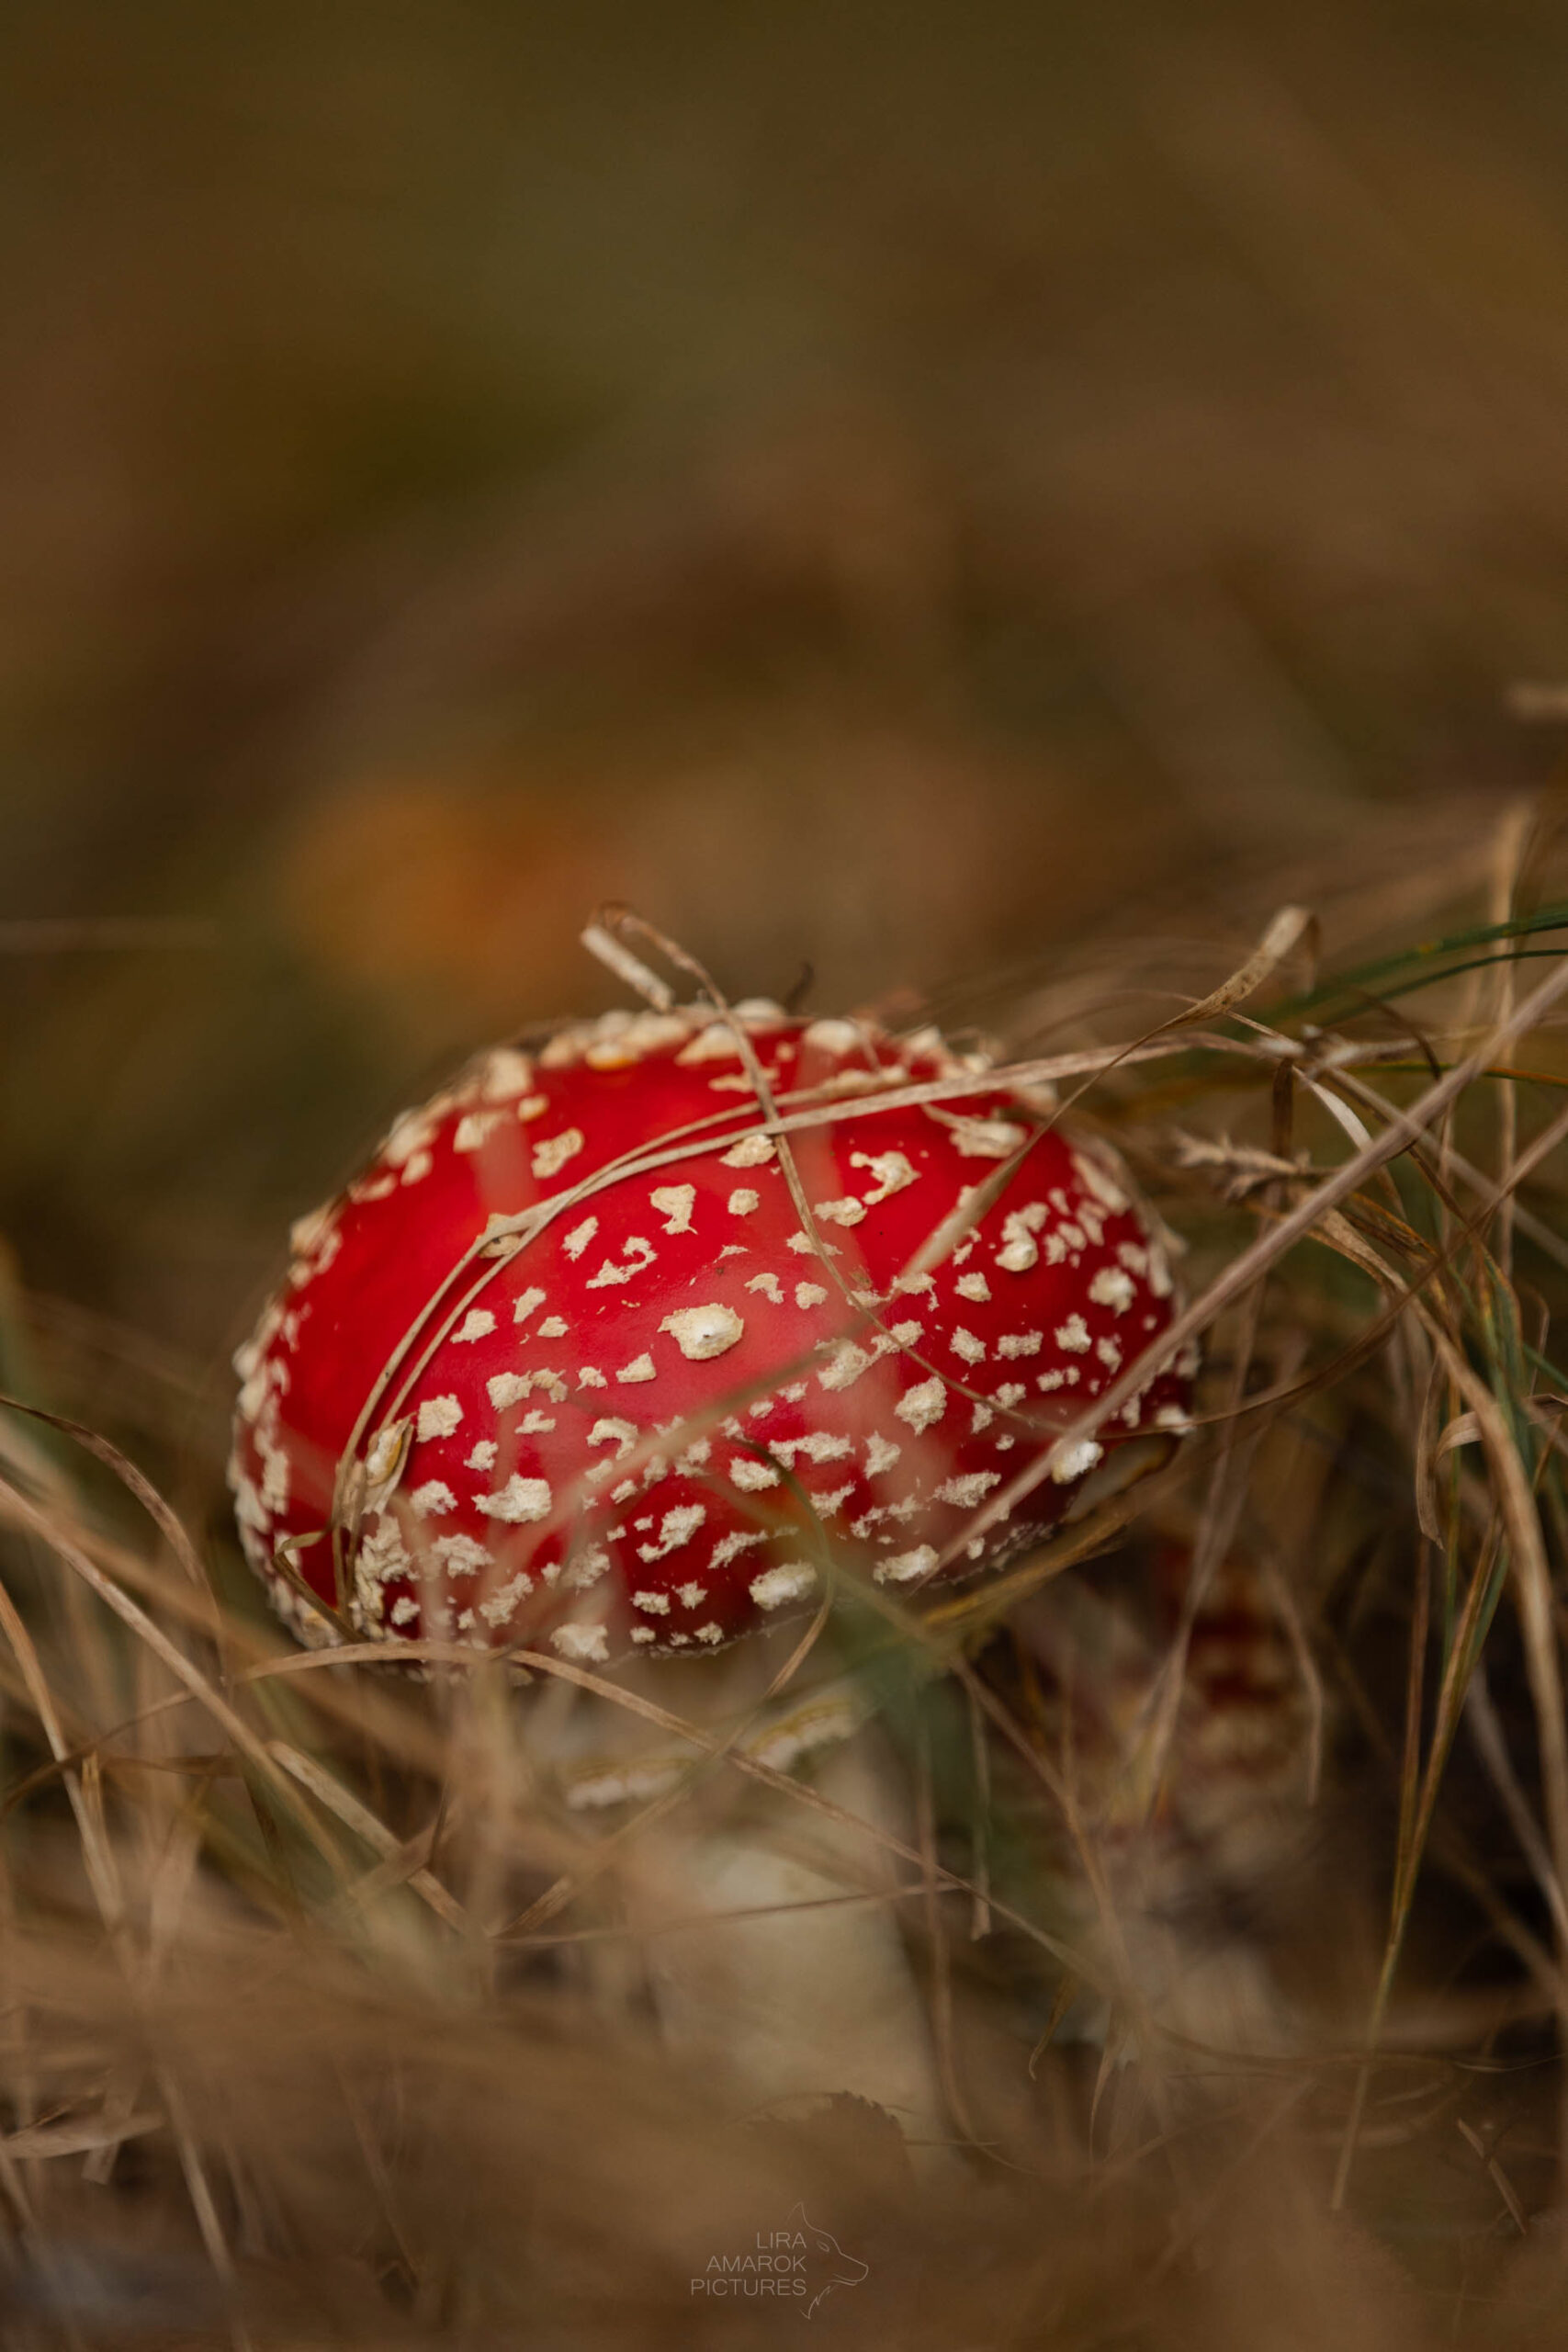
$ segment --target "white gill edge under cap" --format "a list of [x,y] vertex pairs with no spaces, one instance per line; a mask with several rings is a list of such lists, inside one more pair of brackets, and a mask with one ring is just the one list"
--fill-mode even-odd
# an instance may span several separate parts
[[[739,1754],[786,1773],[809,1756],[846,1741],[869,1719],[874,1708],[868,1696],[858,1685],[846,1680],[830,1684],[807,1697],[787,1694],[771,1705],[736,1744]],[[593,1810],[651,1798],[676,1785],[694,1762],[693,1750],[674,1750],[666,1742],[614,1755],[604,1752],[584,1754],[557,1768],[565,1804],[571,1810]],[[616,1725],[635,1724],[635,1718],[618,1717]]]

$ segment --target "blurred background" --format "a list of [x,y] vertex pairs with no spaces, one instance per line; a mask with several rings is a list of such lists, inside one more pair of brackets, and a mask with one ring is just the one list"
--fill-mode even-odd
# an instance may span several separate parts
[[815,1006],[881,1002],[1005,1024],[1010,993],[1103,935],[1244,938],[1291,888],[1334,901],[1346,879],[1436,857],[1476,865],[1497,809],[1553,770],[1558,737],[1508,716],[1506,689],[1568,664],[1568,15],[1547,0],[1320,0],[1297,10],[1114,0],[888,6],[366,0],[10,0],[0,86],[0,1224],[58,1347],[193,1390],[246,1325],[291,1216],[333,1188],[380,1119],[483,1039],[613,994],[575,939],[594,901],[621,896],[682,939],[737,992],[786,994],[810,967]]

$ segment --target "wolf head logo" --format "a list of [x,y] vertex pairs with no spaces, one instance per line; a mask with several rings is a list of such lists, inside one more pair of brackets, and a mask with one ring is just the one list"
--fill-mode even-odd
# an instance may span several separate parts
[[835,2289],[859,2285],[869,2274],[869,2265],[844,2251],[831,2233],[810,2222],[802,2204],[798,2202],[789,2215],[789,2225],[807,2237],[819,2263],[826,2267],[827,2275],[802,2315],[809,2319]]

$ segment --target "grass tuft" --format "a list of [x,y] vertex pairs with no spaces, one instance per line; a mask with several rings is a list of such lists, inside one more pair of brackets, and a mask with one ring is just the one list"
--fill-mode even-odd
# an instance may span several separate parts
[[[297,1653],[266,1615],[238,1556],[222,1497],[218,1396],[164,1495],[145,1471],[193,1400],[183,1367],[6,1279],[0,1310],[0,2302],[7,2345],[750,2345],[797,2326],[801,2305],[714,2292],[713,2266],[804,2213],[842,2265],[812,2324],[887,2346],[1548,2344],[1563,2289],[1568,2038],[1568,875],[1551,823],[1509,817],[1465,899],[1449,871],[1413,921],[1408,870],[1312,916],[1292,906],[1243,955],[1213,943],[1084,943],[1058,981],[1032,973],[993,1005],[1010,1069],[1118,1145],[1180,1245],[1187,1303],[1168,1343],[1204,1345],[1192,1430],[1169,1463],[992,1580],[892,1601],[848,1585],[701,1713],[682,1674],[602,1677],[526,1650],[502,1661],[434,1643]],[[703,1935],[785,1939],[807,1910],[881,1921],[910,1958],[941,2093],[933,2123],[846,2099],[753,2097],[661,2044],[654,2016],[694,1945],[671,1830],[724,1839],[762,1803],[790,1808],[810,1896],[704,1912]],[[1066,1434],[1089,1436],[1151,1371],[1143,1361]],[[849,1706],[836,1748],[813,1744],[823,1710]],[[857,1756],[889,1801],[851,1793]],[[780,1105],[782,1128],[845,1114]]]

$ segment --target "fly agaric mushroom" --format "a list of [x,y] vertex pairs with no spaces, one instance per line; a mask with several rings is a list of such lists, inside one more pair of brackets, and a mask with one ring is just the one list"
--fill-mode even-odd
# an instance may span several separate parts
[[[660,1676],[738,1690],[734,1674],[697,1660],[812,1606],[831,1566],[897,1593],[996,1565],[1167,1448],[1184,1421],[1190,1362],[1155,1372],[1091,1439],[1062,1434],[1170,1327],[1173,1286],[1160,1235],[1102,1148],[1055,1126],[1047,1105],[953,1054],[932,1030],[899,1040],[866,1021],[794,1019],[766,1001],[614,1014],[561,1031],[536,1050],[500,1046],[392,1131],[341,1197],[295,1226],[292,1269],[244,1349],[231,1474],[245,1552],[305,1642],[431,1636],[556,1657],[573,1668],[660,1657]],[[851,2089],[889,2107],[940,2109],[917,1994],[889,1913],[877,1904],[791,1908],[786,1966],[780,1911],[835,1891],[878,1892],[874,1869],[830,1838],[803,1860],[795,1809],[758,1804],[736,1833],[667,1836],[664,1860],[677,1912],[724,1916],[724,1930],[662,1939],[661,2012],[689,2046],[728,2048],[738,2085],[760,2099],[790,2088]],[[886,1839],[892,1781],[845,1750],[847,1811]],[[761,1915],[738,1936],[737,1906]]]
[[[1060,1435],[1169,1326],[1173,1286],[1161,1239],[1108,1153],[949,1050],[934,1031],[898,1040],[864,1021],[791,1019],[770,1003],[607,1016],[558,1033],[535,1053],[502,1046],[393,1129],[340,1198],[295,1225],[290,1273],[235,1362],[243,1378],[231,1471],[244,1549],[302,1638],[436,1636],[497,1647],[547,1641],[569,1661],[716,1647],[814,1603],[829,1558],[897,1591],[995,1566],[1043,1535],[1086,1495],[1131,1475],[1184,1423],[1189,1362],[1156,1374],[1091,1440]],[[905,1091],[956,1077],[971,1089],[949,1101],[907,1101]]]

